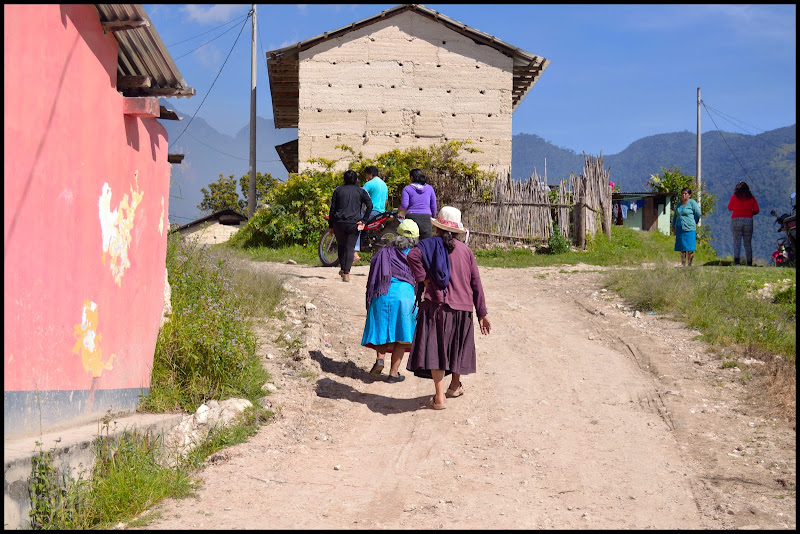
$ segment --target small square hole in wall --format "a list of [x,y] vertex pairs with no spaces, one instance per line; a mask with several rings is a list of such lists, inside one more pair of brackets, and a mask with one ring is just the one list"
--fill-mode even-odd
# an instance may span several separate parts
[[332,87],[332,84],[330,83],[327,84],[328,87]]
[[403,63],[402,62],[398,62],[398,65],[402,67],[403,65]]
[[452,116],[454,117],[457,115],[454,113],[452,113]]
[[480,90],[480,94],[485,94],[485,90]]
[[475,68],[478,69],[481,67],[478,65],[476,65]]
[[492,117],[492,113],[490,113],[489,112],[488,117]]
[[422,91],[424,89],[421,87],[420,86],[419,91]]
[[361,88],[362,88],[362,84],[358,84],[358,87]]
[[391,88],[395,88],[395,85],[391,85]]
[[445,43],[446,45],[446,41],[442,41],[443,46]]
[[326,134],[325,137],[327,139],[331,138],[330,137],[330,135]]
[[347,110],[348,113],[352,113],[352,110],[350,109]]
[[421,112],[419,111],[417,111],[416,114],[417,115],[419,116]]
[[318,113],[322,111],[320,108],[317,108],[317,111]]
[[338,63],[335,61],[333,61],[332,64],[335,65]]
[[449,88],[447,91],[448,94],[452,92],[451,91]]
[[386,113],[386,110],[381,110],[381,113],[384,114]]

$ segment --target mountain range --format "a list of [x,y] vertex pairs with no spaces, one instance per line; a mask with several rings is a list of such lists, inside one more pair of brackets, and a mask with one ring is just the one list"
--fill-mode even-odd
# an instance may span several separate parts
[[[701,134],[701,176],[703,188],[717,197],[716,210],[702,222],[710,227],[713,248],[719,256],[732,255],[732,242],[727,204],[735,184],[742,179],[749,184],[762,211],[755,217],[753,243],[754,257],[767,261],[774,250],[778,235],[770,209],[782,213],[790,209],[790,193],[796,190],[796,124],[755,135],[711,131]],[[203,216],[197,207],[203,196],[200,190],[223,175],[239,177],[249,172],[249,122],[233,136],[222,134],[200,116],[192,118],[177,110],[182,121],[162,120],[170,140],[169,153],[185,154],[182,163],[172,165],[169,210],[170,223],[185,224]],[[653,135],[635,141],[617,155],[587,154],[593,156],[602,155],[611,180],[620,184],[622,192],[639,192],[647,190],[645,185],[651,174],[661,173],[661,169],[679,167],[685,174],[696,175],[696,134],[685,131]],[[535,169],[539,176],[545,178],[545,160],[547,182],[553,184],[583,170],[584,154],[554,145],[537,135],[522,133],[512,137],[512,177],[518,180],[527,179]],[[256,172],[268,173],[281,181],[289,176],[274,147],[297,138],[297,129],[276,129],[272,120],[257,116]],[[162,99],[161,104],[173,110],[177,107]]]
[[[769,212],[774,209],[779,215],[790,210],[790,194],[796,191],[796,124],[755,135],[746,135],[715,130],[701,134],[701,182],[704,190],[716,196],[716,209],[701,222],[709,226],[712,239],[711,244],[718,256],[732,256],[733,248],[730,226],[730,212],[726,209],[735,184],[741,181],[747,182],[759,205],[760,213],[754,217],[753,256],[767,261],[775,249],[778,235],[775,219]],[[611,155],[587,154],[593,156],[602,155],[604,167],[609,170],[610,180],[620,185],[622,192],[647,192],[646,183],[651,174],[660,174],[663,169],[680,168],[684,174],[696,176],[697,134],[686,131],[653,135],[635,141],[620,153]],[[568,177],[570,173],[580,174],[584,164],[584,156],[571,150],[555,146],[536,135],[518,134],[512,137],[512,176],[518,180],[527,178],[535,170],[540,177],[545,178],[545,157],[547,182],[552,184]]]

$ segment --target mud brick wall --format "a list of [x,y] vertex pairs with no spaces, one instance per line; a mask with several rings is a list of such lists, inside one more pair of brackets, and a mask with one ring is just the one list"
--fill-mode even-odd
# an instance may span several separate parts
[[345,143],[368,158],[395,149],[430,146],[452,140],[470,141],[483,152],[465,155],[466,161],[478,163],[482,169],[510,173],[512,129],[512,59],[490,47],[477,44],[467,37],[414,13],[408,12],[354,31],[311,48],[300,53],[298,149],[300,171],[314,167],[306,160],[316,156],[340,161],[336,168],[343,171],[349,161],[337,146]]

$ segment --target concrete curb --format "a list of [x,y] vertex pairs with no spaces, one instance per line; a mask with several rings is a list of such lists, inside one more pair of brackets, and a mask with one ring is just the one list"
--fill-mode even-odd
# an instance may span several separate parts
[[[85,477],[90,474],[95,459],[92,444],[101,432],[105,435],[106,430],[101,421],[97,420],[81,425],[52,431],[39,435],[4,440],[4,529],[30,529],[29,514],[31,504],[28,489],[28,483],[32,468],[32,458],[38,451],[36,441],[41,442],[41,451],[47,451],[55,447],[54,458],[54,465],[64,471],[68,471],[75,480],[81,474]],[[149,430],[153,435],[163,435],[180,423],[185,414],[181,413],[169,414],[153,414],[136,413],[112,418],[108,425],[108,437],[117,438],[126,430],[135,430],[142,434]]]

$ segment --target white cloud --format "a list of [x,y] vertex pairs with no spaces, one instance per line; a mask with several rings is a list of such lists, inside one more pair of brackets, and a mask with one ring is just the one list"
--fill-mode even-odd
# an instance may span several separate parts
[[249,10],[250,5],[243,4],[235,5],[216,4],[214,5],[195,5],[189,4],[182,8],[182,11],[187,14],[190,22],[195,21],[203,23],[226,22],[238,16],[246,14]]
[[660,5],[644,6],[640,5],[616,6],[618,20],[624,28],[648,31],[671,32],[675,30],[695,29],[701,33],[709,25],[728,29],[732,35],[752,37],[757,37],[764,40],[791,43],[796,43],[796,7],[792,5],[771,5],[713,4],[711,5]]

